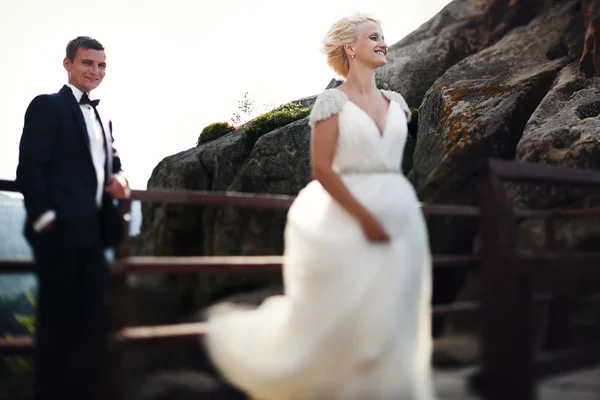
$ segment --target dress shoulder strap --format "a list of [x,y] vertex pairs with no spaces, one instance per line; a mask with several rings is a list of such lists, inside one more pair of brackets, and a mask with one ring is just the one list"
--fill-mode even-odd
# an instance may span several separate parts
[[317,122],[326,119],[340,112],[348,100],[346,94],[339,90],[335,89],[327,89],[318,96],[309,116],[309,123],[312,129]]
[[397,102],[405,113],[407,118],[407,122],[410,122],[411,118],[411,112],[405,100],[401,94],[397,92],[388,90],[380,89],[381,92],[388,100]]

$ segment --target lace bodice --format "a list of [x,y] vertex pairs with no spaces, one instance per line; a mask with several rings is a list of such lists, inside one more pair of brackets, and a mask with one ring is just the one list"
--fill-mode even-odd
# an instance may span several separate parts
[[309,118],[311,128],[314,128],[315,123],[328,118],[338,113],[338,140],[336,154],[332,166],[334,170],[341,173],[348,172],[372,172],[392,170],[400,171],[403,153],[408,131],[407,124],[410,120],[410,111],[403,97],[398,93],[381,89],[382,94],[390,101],[386,121],[381,134],[375,122],[367,113],[350,101],[345,93],[337,89],[328,89],[318,96]]

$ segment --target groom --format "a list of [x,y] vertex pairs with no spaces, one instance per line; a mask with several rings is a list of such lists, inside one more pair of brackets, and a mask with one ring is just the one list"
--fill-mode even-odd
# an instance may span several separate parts
[[23,194],[27,215],[25,235],[33,250],[39,290],[37,306],[35,366],[35,400],[50,399],[92,399],[96,395],[106,353],[109,324],[107,301],[109,275],[104,249],[116,247],[122,236],[121,221],[112,199],[127,198],[129,190],[127,181],[121,174],[121,161],[113,145],[112,124],[100,116],[97,100],[89,100],[89,93],[99,86],[106,74],[106,58],[103,45],[94,39],[85,36],[75,38],[68,43],[63,64],[68,76],[68,83],[57,93],[34,97],[26,112],[19,151],[19,161],[17,169],[17,185]]

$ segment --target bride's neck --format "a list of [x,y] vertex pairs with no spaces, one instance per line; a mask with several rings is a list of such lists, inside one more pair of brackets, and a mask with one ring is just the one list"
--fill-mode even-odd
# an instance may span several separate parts
[[369,95],[377,91],[375,75],[373,70],[362,70],[358,72],[356,68],[350,71],[348,75],[344,86],[356,93],[360,95]]

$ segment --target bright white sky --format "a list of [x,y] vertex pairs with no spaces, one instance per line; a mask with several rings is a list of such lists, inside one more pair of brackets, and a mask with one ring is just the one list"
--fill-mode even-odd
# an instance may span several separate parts
[[14,179],[24,111],[36,94],[57,92],[67,79],[62,64],[66,42],[79,35],[89,35],[99,40],[107,48],[107,77],[91,97],[101,99],[103,109],[109,110],[113,120],[115,141],[133,188],[144,189],[154,167],[164,157],[193,147],[202,128],[213,121],[228,121],[246,91],[257,105],[279,104],[321,92],[333,76],[320,50],[322,38],[329,26],[340,17],[359,11],[369,13],[381,20],[388,45],[397,42],[438,12],[449,0],[305,0],[296,2],[281,0],[106,0],[94,2],[67,0],[0,0],[0,47],[3,51],[0,81],[0,179]]

